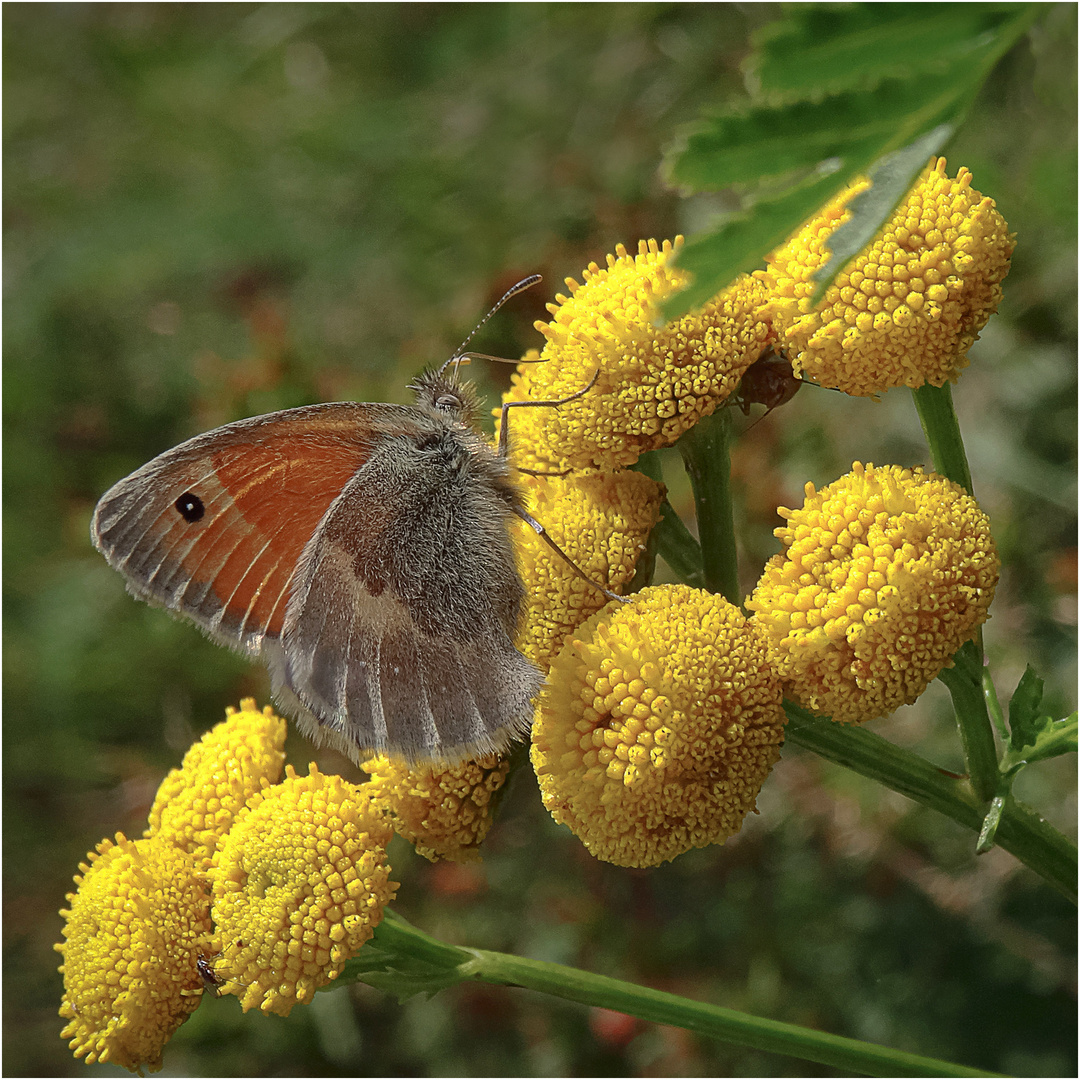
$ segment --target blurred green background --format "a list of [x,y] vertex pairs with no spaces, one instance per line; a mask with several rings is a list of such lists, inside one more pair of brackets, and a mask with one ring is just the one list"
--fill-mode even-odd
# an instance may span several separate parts
[[[204,640],[196,630],[132,600],[87,539],[92,505],[109,484],[177,441],[230,419],[322,399],[407,400],[406,379],[447,356],[509,283],[538,270],[546,281],[501,311],[472,347],[510,357],[542,342],[532,326],[563,280],[622,243],[693,230],[714,203],[679,198],[659,181],[660,152],[702,108],[744,97],[743,64],[752,31],[783,14],[774,4],[3,5],[5,161],[4,456],[4,1073],[11,1075],[117,1074],[120,1069],[76,1063],[58,1036],[60,905],[85,850],[117,830],[139,836],[157,783],[190,744],[244,694],[268,701],[265,673]],[[973,835],[893,794],[791,747],[763,791],[757,815],[734,840],[648,872],[600,865],[542,811],[532,778],[519,774],[479,867],[429,866],[396,840],[397,911],[448,940],[557,960],[764,1015],[1020,1075],[1076,1075],[1075,910],[1004,852],[973,857]],[[991,515],[1005,567],[985,642],[1004,699],[1030,661],[1044,678],[1055,716],[1076,707],[1076,6],[1048,4],[1040,24],[1000,64],[948,153],[998,205],[1020,239],[1002,309],[983,334],[955,394],[980,500]],[[825,1070],[507,989],[476,985],[401,1005],[364,986],[323,994],[287,1019],[241,1014],[235,999],[207,999],[166,1050],[167,1075],[820,1075]],[[734,459],[747,590],[776,544],[774,506],[797,504],[805,480],[826,484],[859,460],[921,464],[928,458],[909,396],[896,392],[877,405],[808,389],[741,438]],[[945,692],[939,685],[875,729],[951,769],[962,768]],[[1019,794],[1075,835],[1075,761],[1062,758],[1024,774]],[[353,773],[351,765],[290,735],[290,761]],[[475,374],[494,402],[509,372],[494,366]],[[689,507],[674,455],[665,474],[679,507]]]

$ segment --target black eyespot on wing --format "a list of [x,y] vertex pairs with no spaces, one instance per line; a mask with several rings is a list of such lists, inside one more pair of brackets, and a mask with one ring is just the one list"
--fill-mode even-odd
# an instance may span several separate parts
[[178,498],[174,504],[175,508],[187,523],[192,523],[199,521],[205,515],[205,507],[202,500],[195,493],[187,492]]

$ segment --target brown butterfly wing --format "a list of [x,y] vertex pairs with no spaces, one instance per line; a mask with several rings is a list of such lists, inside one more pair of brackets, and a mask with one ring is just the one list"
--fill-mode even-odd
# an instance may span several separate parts
[[[312,735],[330,740],[355,758],[370,748],[419,760],[499,749],[528,729],[541,675],[512,645],[522,593],[506,526],[514,497],[498,460],[473,437],[413,407],[336,403],[255,417],[203,434],[161,455],[111,488],[99,502],[92,525],[93,541],[139,597],[191,618],[214,639],[269,662],[276,693]],[[458,466],[473,463],[481,470],[446,474],[440,454],[448,445]]]
[[355,755],[358,747],[388,752],[414,761],[502,750],[529,729],[541,674],[513,645],[523,592],[507,527],[517,495],[505,480],[505,468],[472,435],[430,419],[430,427],[417,437],[382,441],[328,511],[303,554],[280,642],[270,663],[278,695],[294,704],[310,731]]
[[372,424],[396,407],[335,403],[279,412],[234,423],[192,439],[159,456],[111,488],[98,503],[91,528],[93,541],[110,564],[123,573],[135,595],[191,618],[218,641],[257,656],[264,637],[280,635],[293,575],[303,549],[329,506],[368,457],[377,435]]

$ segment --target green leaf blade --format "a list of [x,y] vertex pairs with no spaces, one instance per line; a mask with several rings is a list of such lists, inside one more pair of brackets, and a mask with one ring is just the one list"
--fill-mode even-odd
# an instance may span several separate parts
[[1019,751],[1026,745],[1034,745],[1043,726],[1040,721],[1039,710],[1043,696],[1044,682],[1028,664],[1009,703],[1010,748],[1015,751]]
[[[829,281],[878,229],[929,158],[939,152],[963,118],[996,61],[1040,15],[1041,5],[925,5],[915,10],[911,6],[854,4],[834,7],[798,6],[759,35],[761,93],[752,105],[711,115],[667,152],[665,177],[686,191],[732,191],[741,197],[746,209],[691,240],[680,255],[680,264],[696,275],[691,289],[665,306],[669,320],[705,302],[743,271],[754,268],[832,195],[887,154],[898,154],[881,168],[880,189],[848,232],[842,235],[818,283],[818,299]],[[807,196],[812,190],[820,197],[816,206]]]
[[889,77],[909,76],[965,60],[984,61],[1012,43],[1028,25],[1037,5],[993,4],[938,4],[934,5],[856,4],[841,8],[810,5],[793,6],[787,18],[762,29],[755,40],[757,50],[753,71],[763,94],[788,97],[823,92],[832,93],[874,85]]
[[831,256],[814,276],[816,284],[811,303],[818,304],[829,286],[845,265],[867,247],[904,197],[929,159],[938,152],[955,130],[952,124],[941,124],[902,149],[884,157],[870,173],[871,186],[850,202],[850,217],[832,233],[828,241]]
[[844,185],[845,175],[820,176],[780,197],[757,205],[754,213],[730,218],[715,231],[703,234],[686,243],[678,254],[677,265],[693,274],[693,282],[688,288],[670,299],[664,306],[664,318],[669,320],[680,317],[692,308],[705,303],[725,287],[740,273],[761,265],[764,255],[784,241],[791,232]]

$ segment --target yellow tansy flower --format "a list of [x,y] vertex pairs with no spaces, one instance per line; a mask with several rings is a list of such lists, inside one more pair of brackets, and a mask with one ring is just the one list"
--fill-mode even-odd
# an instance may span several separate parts
[[592,467],[608,469],[632,464],[642,452],[671,444],[734,391],[744,371],[761,354],[772,332],[756,313],[767,298],[765,287],[755,278],[743,276],[700,309],[667,325],[657,325],[661,302],[685,285],[689,275],[670,263],[683,239],[673,242],[640,241],[636,257],[619,244],[604,268],[590,263],[580,284],[568,277],[569,296],[558,294],[550,322],[535,324],[548,340],[538,363],[522,364],[504,401],[557,400],[585,389],[596,374],[596,383],[581,397],[556,408],[515,408],[509,413],[513,463],[543,471]]
[[447,767],[437,765],[417,767],[379,755],[361,764],[373,779],[363,789],[371,798],[373,807],[388,814],[396,832],[415,846],[417,852],[432,862],[443,859],[455,862],[479,861],[478,849],[492,825],[492,798],[504,783],[509,771],[509,761],[489,755]]
[[[634,577],[638,559],[645,550],[649,534],[658,521],[665,491],[664,486],[635,471],[573,473],[565,477],[522,477],[522,486],[533,514],[560,547],[590,579],[619,593]],[[516,524],[515,546],[526,593],[525,608],[517,641],[518,649],[545,671],[569,635],[579,625],[608,602],[602,593],[579,575],[526,523]]]
[[851,472],[819,492],[808,482],[803,508],[777,510],[788,523],[774,531],[786,550],[769,561],[748,605],[768,642],[770,658],[796,699],[812,711],[846,722],[860,722],[888,714],[917,698],[986,619],[998,578],[999,564],[987,517],[968,493],[947,478],[897,466],[876,467],[855,462]]
[[160,786],[149,816],[149,826],[145,836],[161,836],[193,854],[200,865],[208,865],[221,836],[228,831],[235,816],[253,793],[280,780],[284,762],[285,721],[274,714],[269,706],[259,711],[253,698],[241,701],[239,710],[228,707],[226,720],[216,726],[189,749],[180,768],[171,770]]
[[338,977],[345,963],[371,936],[398,885],[390,880],[385,848],[393,833],[362,790],[337,776],[321,774],[313,764],[309,776],[299,778],[289,765],[284,782],[254,794],[219,845],[208,874],[212,888],[212,912],[222,956],[214,961],[214,975],[224,983],[221,991],[241,997],[242,1006],[286,1016],[297,1002],[310,1002],[317,988]]
[[596,858],[629,867],[655,866],[693,848],[720,842],[737,832],[780,752],[785,722],[779,680],[768,662],[764,644],[736,607],[717,595],[678,585],[644,589],[631,604],[606,607],[582,626],[553,663],[533,731],[532,759],[545,805],[557,822],[566,823]]
[[955,380],[968,362],[967,352],[999,304],[1015,241],[993,200],[971,188],[971,173],[961,167],[955,180],[945,176],[945,158],[933,160],[867,248],[832,282],[816,309],[809,304],[815,285],[811,277],[830,257],[826,240],[850,216],[849,203],[871,183],[865,176],[848,187],[767,260],[768,268],[754,275],[766,283],[773,298],[766,311],[792,357],[795,373],[854,395],[871,396],[897,386],[939,385]]
[[152,838],[130,841],[118,832],[115,843],[104,839],[80,866],[77,892],[68,895],[71,910],[63,910],[65,941],[55,946],[63,955],[64,994],[59,1014],[69,1021],[61,1033],[77,1057],[118,1065],[131,1070],[160,1070],[163,1046],[200,1002],[202,987],[196,960],[211,932],[209,898],[192,856],[167,842]]

